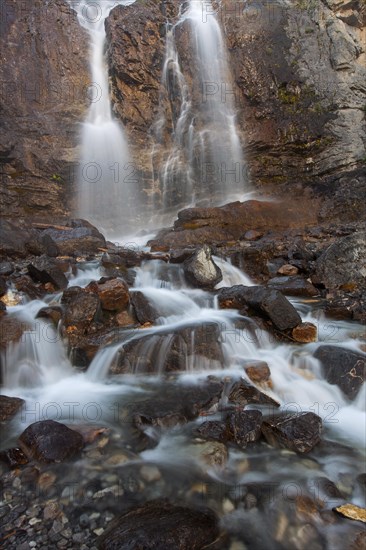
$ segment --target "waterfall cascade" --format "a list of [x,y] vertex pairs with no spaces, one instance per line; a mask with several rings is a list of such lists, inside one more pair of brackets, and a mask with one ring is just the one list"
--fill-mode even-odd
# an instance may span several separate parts
[[[205,202],[211,205],[216,205],[235,198],[242,198],[248,190],[248,176],[236,123],[235,94],[228,64],[226,47],[218,20],[210,2],[192,0],[182,9],[180,18],[175,25],[167,24],[165,61],[162,76],[163,98],[160,117],[155,126],[156,145],[152,153],[160,167],[159,174],[162,196],[163,211],[179,207]],[[181,38],[185,31],[189,34],[189,61],[182,62],[180,53],[188,46]],[[170,113],[165,112],[166,102],[170,105]]]
[[71,6],[76,10],[80,24],[88,31],[90,38],[90,65],[92,82],[90,86],[90,107],[82,127],[78,201],[78,216],[86,219],[109,232],[133,225],[135,209],[133,203],[134,187],[135,183],[131,177],[131,164],[128,145],[122,126],[113,117],[109,94],[108,71],[105,60],[105,21],[111,11],[116,5],[131,5],[136,0],[105,0],[98,2],[83,0],[79,3],[71,2]]

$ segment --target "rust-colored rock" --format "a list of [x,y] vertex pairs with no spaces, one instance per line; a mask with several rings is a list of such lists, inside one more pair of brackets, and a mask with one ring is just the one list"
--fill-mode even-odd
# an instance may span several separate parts
[[304,322],[299,325],[292,330],[292,337],[296,342],[303,343],[309,343],[317,341],[317,326],[312,323],[308,322]]
[[257,363],[249,364],[245,364],[244,368],[248,376],[254,383],[258,383],[267,382],[270,378],[271,372],[269,367],[267,363],[259,361]]
[[128,288],[125,282],[120,279],[112,279],[98,284],[98,293],[100,300],[102,309],[110,311],[121,311],[127,308],[129,303],[130,299]]

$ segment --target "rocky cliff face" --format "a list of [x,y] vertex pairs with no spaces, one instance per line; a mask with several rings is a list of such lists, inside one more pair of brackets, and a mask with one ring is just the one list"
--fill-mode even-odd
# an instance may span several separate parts
[[[234,93],[238,112],[238,123],[254,187],[277,193],[303,193],[305,186],[324,197],[323,217],[328,218],[337,215],[354,220],[364,213],[363,203],[366,131],[365,126],[366,105],[365,32],[365,5],[360,1],[347,2],[302,0],[289,2],[248,2],[243,10],[242,4],[223,0],[218,8],[218,16],[225,32],[234,82],[217,83],[218,92]],[[177,2],[156,3],[148,0],[128,8],[115,8],[107,22],[111,83],[116,113],[124,122],[131,141],[136,165],[143,187],[147,193],[160,193],[152,166],[154,129],[161,107],[174,117],[174,104],[160,84],[165,45],[165,23],[177,21]],[[186,30],[183,24],[176,39],[182,68],[190,79],[190,57]]]
[[69,212],[71,192],[76,180],[77,145],[79,128],[78,123],[82,121],[88,100],[89,74],[87,56],[87,36],[79,25],[75,13],[65,0],[30,0],[23,2],[12,0],[2,0],[1,13],[1,33],[0,44],[2,60],[0,69],[1,95],[0,123],[1,127],[0,148],[1,195],[2,215],[15,217],[31,215],[40,219]]
[[[237,123],[254,187],[265,193],[292,194],[314,193],[325,200],[319,215],[324,219],[335,217],[353,221],[364,215],[365,163],[366,70],[365,65],[366,8],[363,1],[312,0],[237,2],[225,0],[215,5],[228,48],[232,79],[216,84],[224,102],[226,93],[233,93],[238,111]],[[2,8],[1,124],[0,155],[3,211],[5,215],[29,215],[41,217],[69,212],[77,178],[78,130],[87,108],[89,75],[87,55],[88,38],[66,0],[47,2],[31,0],[27,4],[4,0]],[[111,92],[115,115],[124,123],[130,143],[143,201],[159,205],[161,190],[158,173],[171,141],[173,122],[177,116],[179,97],[167,92],[161,84],[166,42],[167,23],[174,24],[184,3],[174,0],[159,2],[144,0],[127,7],[117,6],[106,21],[107,45]],[[192,83],[192,63],[189,33],[183,24],[175,36],[180,62],[188,82]],[[157,130],[163,111],[166,129],[157,141]]]

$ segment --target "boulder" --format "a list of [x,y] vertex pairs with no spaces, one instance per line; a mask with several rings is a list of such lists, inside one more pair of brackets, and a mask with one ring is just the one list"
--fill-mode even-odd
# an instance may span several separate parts
[[155,500],[132,508],[113,520],[106,530],[97,540],[97,546],[102,550],[136,549],[163,550],[173,549],[188,550],[201,550],[214,541],[219,536],[218,520],[213,512],[208,509],[195,510],[186,506],[173,505],[166,500]]
[[6,421],[12,418],[21,408],[25,402],[22,398],[10,397],[4,395],[0,395],[0,422]]
[[87,291],[96,292],[99,297],[102,309],[109,311],[121,311],[126,309],[130,300],[129,290],[127,284],[122,280],[117,278],[104,280],[102,279],[97,283],[90,283],[86,288]]
[[353,285],[358,288],[364,290],[366,289],[366,231],[361,231],[339,239],[326,249],[324,253],[318,259],[316,265],[316,278],[328,289],[335,289],[344,286]]
[[294,296],[309,297],[318,296],[319,292],[317,288],[312,284],[304,278],[300,276],[288,276],[286,277],[276,277],[271,279],[267,282],[268,287],[278,290],[287,295]]
[[36,318],[48,319],[49,320],[57,327],[58,324],[62,317],[62,308],[59,306],[48,306],[40,309],[37,314]]
[[22,322],[16,318],[5,315],[0,317],[0,349],[5,349],[8,344],[18,342],[21,338],[23,333],[28,327],[26,323]]
[[27,266],[28,273],[34,282],[39,282],[44,284],[51,283],[55,289],[64,290],[68,285],[68,280],[61,269],[57,265],[54,261],[53,261],[48,258],[42,257]]
[[196,251],[192,257],[190,257],[184,261],[183,267],[186,280],[192,285],[199,288],[211,289],[222,280],[223,277],[220,268],[213,262],[211,255],[211,250],[209,246],[205,245]]
[[218,301],[221,308],[229,308],[242,309],[249,306],[253,310],[271,321],[277,330],[284,331],[292,329],[301,323],[301,318],[294,307],[281,292],[258,286],[248,287],[242,285],[238,285],[230,288],[222,288],[218,293]]
[[233,411],[229,412],[226,418],[226,424],[228,440],[233,442],[241,448],[245,448],[247,444],[258,440],[261,436],[262,412],[255,410],[247,410],[243,411]]
[[73,458],[79,454],[84,445],[82,435],[61,423],[50,420],[44,420],[32,424],[19,436],[19,444],[24,453],[30,458],[43,463],[55,463],[64,461]]
[[320,361],[322,368],[322,373],[328,383],[337,385],[349,399],[354,399],[359,392],[366,378],[366,354],[337,346],[327,345],[321,345],[313,355]]
[[304,412],[300,413],[284,413],[276,415],[270,418],[266,418],[262,424],[262,433],[269,444],[276,447],[287,448],[300,453],[307,453],[316,445],[320,442],[320,438],[322,426],[321,418],[312,412]]
[[243,379],[234,383],[229,394],[229,402],[237,404],[243,406],[250,404],[255,404],[270,405],[278,407],[280,404],[271,397],[265,393],[261,391],[253,385],[249,384],[246,380]]
[[98,296],[89,292],[86,290],[79,287],[69,287],[63,294],[61,301],[61,303],[66,304],[63,319],[65,326],[74,326],[80,330],[84,329],[88,326],[95,320],[96,320],[100,312],[100,300]]
[[131,302],[135,312],[136,317],[140,324],[150,323],[154,323],[160,315],[156,310],[150,303],[147,297],[140,291],[136,291],[131,293]]
[[223,442],[227,441],[226,427],[226,423],[222,421],[207,421],[202,423],[199,427],[194,430],[194,435],[200,438],[209,440],[213,440]]
[[0,277],[0,297],[5,295],[7,292],[7,285],[5,279],[2,277]]
[[85,220],[75,219],[62,226],[48,226],[43,231],[43,235],[49,235],[57,245],[60,255],[67,256],[76,256],[94,254],[100,252],[99,248],[106,248],[106,242],[104,236],[99,232],[97,228]]

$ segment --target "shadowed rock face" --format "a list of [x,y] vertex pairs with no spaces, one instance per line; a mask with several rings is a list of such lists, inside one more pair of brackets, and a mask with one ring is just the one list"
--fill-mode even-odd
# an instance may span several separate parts
[[57,0],[46,3],[40,0],[21,2],[14,0],[3,0],[1,8],[1,27],[0,48],[3,56],[0,69],[1,127],[0,147],[1,215],[6,216],[32,215],[39,218],[45,218],[69,212],[71,205],[70,198],[76,179],[77,146],[79,129],[78,123],[82,121],[88,100],[87,95],[89,80],[87,35],[78,23],[76,15],[65,0]]

